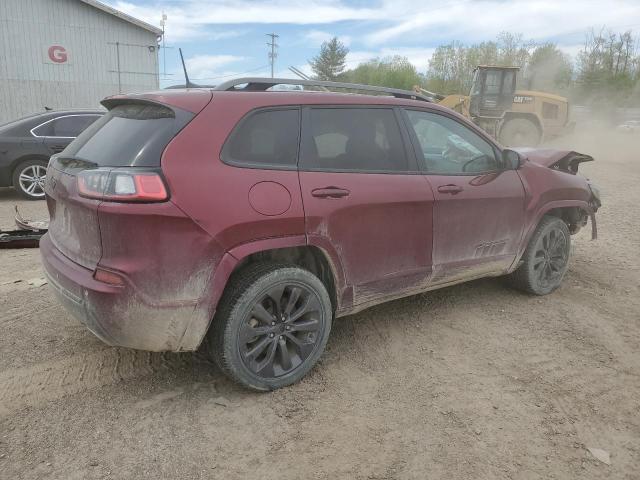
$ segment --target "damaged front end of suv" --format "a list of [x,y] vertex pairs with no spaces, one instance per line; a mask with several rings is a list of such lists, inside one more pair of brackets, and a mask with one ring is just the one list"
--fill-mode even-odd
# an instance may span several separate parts
[[[586,177],[579,174],[579,164],[594,161],[592,156],[573,151],[549,149],[514,148],[524,159],[537,166],[541,166],[562,173],[562,178],[566,173],[575,176],[579,184],[567,186],[564,192],[571,195],[572,190],[574,195],[585,201],[586,205],[582,208],[569,209],[562,212],[562,216],[569,226],[572,235],[576,233],[591,220],[592,230],[592,239],[597,239],[597,224],[595,214],[602,204],[600,188]],[[543,191],[539,194],[544,196],[545,184],[537,186]],[[582,191],[576,194],[575,186],[580,186]]]

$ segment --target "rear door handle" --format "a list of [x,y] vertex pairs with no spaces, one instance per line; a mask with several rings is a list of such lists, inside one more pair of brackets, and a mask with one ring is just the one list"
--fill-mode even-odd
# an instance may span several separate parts
[[447,193],[455,195],[456,194],[464,190],[463,189],[462,187],[454,184],[449,184],[447,185],[443,185],[438,187],[437,190],[441,193]]
[[340,187],[328,186],[330,187],[318,188],[311,191],[311,195],[318,198],[340,198],[348,196],[350,194],[350,190],[339,188]]

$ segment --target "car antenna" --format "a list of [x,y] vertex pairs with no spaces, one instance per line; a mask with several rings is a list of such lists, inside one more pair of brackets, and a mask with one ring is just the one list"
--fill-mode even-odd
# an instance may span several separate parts
[[185,79],[185,88],[190,88],[195,87],[195,84],[192,84],[189,79],[184,59],[181,48],[179,48],[179,52],[183,68]]

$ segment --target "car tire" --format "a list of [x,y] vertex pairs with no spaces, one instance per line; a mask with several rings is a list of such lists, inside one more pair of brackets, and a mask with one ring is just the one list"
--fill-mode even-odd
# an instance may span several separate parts
[[40,159],[28,159],[18,164],[13,173],[13,185],[18,194],[29,200],[41,200],[45,198],[44,188],[44,184],[46,177],[47,161]]
[[226,375],[245,387],[258,391],[269,391],[290,385],[298,381],[309,372],[324,351],[331,328],[333,313],[330,297],[323,283],[312,273],[296,266],[268,263],[258,263],[245,268],[233,275],[221,300],[209,333],[209,348],[215,362]]
[[544,295],[551,293],[559,287],[567,270],[571,246],[571,239],[568,227],[562,219],[552,216],[544,216],[540,222],[531,238],[523,256],[521,265],[509,276],[510,283],[517,288],[531,294]]
[[541,134],[537,126],[531,121],[525,118],[512,118],[505,123],[500,129],[499,136],[499,140],[503,145],[511,147],[535,147],[541,142]]

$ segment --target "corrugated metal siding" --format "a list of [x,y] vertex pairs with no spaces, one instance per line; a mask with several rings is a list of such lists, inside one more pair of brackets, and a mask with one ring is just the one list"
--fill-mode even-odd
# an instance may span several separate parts
[[[45,106],[55,109],[72,108],[96,108],[103,97],[119,93],[129,93],[153,90],[159,88],[157,43],[155,34],[77,0],[0,0],[0,123],[43,110]],[[68,63],[56,64],[48,61],[47,50],[51,45],[62,45],[68,52]],[[118,48],[120,63],[118,75]]]

